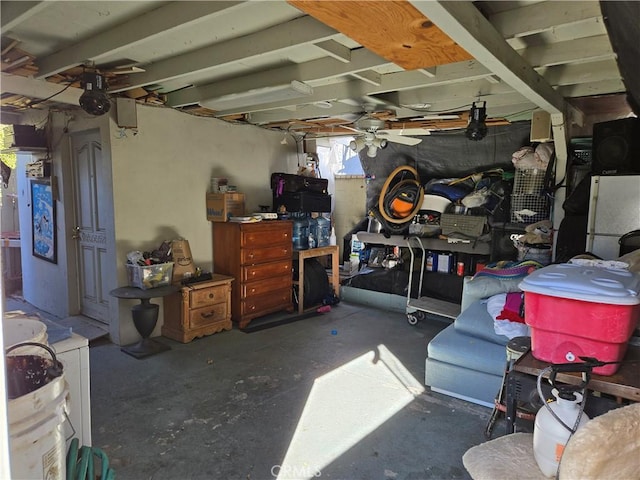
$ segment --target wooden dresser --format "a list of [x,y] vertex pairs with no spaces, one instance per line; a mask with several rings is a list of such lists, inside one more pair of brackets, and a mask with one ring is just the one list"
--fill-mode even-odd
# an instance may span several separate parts
[[232,276],[235,280],[231,301],[232,319],[239,324],[241,329],[246,327],[252,319],[271,313],[283,310],[292,311],[292,222],[273,220],[253,223],[238,223],[232,222],[212,223],[214,272]]
[[180,291],[163,298],[164,322],[161,331],[163,336],[185,343],[189,342],[195,338],[211,334],[232,328],[231,313],[231,295],[233,278],[225,275],[215,274],[211,280],[183,286]]

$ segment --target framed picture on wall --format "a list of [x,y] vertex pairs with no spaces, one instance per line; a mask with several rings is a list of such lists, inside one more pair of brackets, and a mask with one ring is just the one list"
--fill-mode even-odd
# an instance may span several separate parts
[[57,263],[56,228],[56,212],[52,186],[48,181],[36,180],[31,180],[31,187],[32,229],[32,254],[34,256],[53,263]]

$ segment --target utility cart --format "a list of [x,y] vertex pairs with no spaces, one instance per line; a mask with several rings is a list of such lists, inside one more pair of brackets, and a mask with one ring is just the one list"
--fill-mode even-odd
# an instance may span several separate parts
[[[422,237],[408,237],[406,241],[406,245],[410,253],[410,261],[409,276],[407,290],[407,301],[406,308],[407,320],[410,325],[416,325],[418,322],[426,319],[427,314],[432,314],[448,318],[454,319],[460,314],[460,305],[453,303],[429,297],[422,296],[422,289],[425,267],[427,256],[427,250],[424,245]],[[412,298],[413,278],[415,274],[415,259],[418,252],[420,253],[420,274],[418,286],[417,298]]]

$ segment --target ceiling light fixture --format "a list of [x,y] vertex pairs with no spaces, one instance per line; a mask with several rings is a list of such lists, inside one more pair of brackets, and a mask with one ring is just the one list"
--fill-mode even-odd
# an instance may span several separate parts
[[215,98],[204,100],[200,102],[201,106],[217,111],[224,111],[236,109],[240,109],[256,105],[309,96],[313,94],[313,88],[305,83],[295,80],[287,84],[276,86],[250,90],[242,92],[225,95]]
[[359,153],[361,151],[366,147],[367,149],[366,155],[372,158],[376,156],[378,149],[385,148],[387,144],[387,140],[382,138],[376,137],[375,133],[371,132],[366,132],[364,137],[357,138],[349,143],[350,148],[354,151]]
[[478,141],[483,139],[487,133],[487,127],[485,123],[486,115],[486,102],[481,102],[484,104],[480,107],[476,107],[475,101],[472,105],[469,115],[469,122],[465,132],[466,137],[471,140]]
[[109,112],[111,104],[106,91],[107,86],[103,76],[97,72],[84,72],[81,82],[84,91],[79,100],[79,104],[84,111],[92,115],[98,116]]

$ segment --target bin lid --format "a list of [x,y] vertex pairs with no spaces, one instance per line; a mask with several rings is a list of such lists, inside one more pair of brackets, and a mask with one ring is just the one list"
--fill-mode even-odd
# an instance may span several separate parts
[[523,291],[558,297],[601,303],[624,305],[631,305],[640,304],[640,275],[626,270],[584,266],[565,263],[546,266],[533,272],[518,285]]

